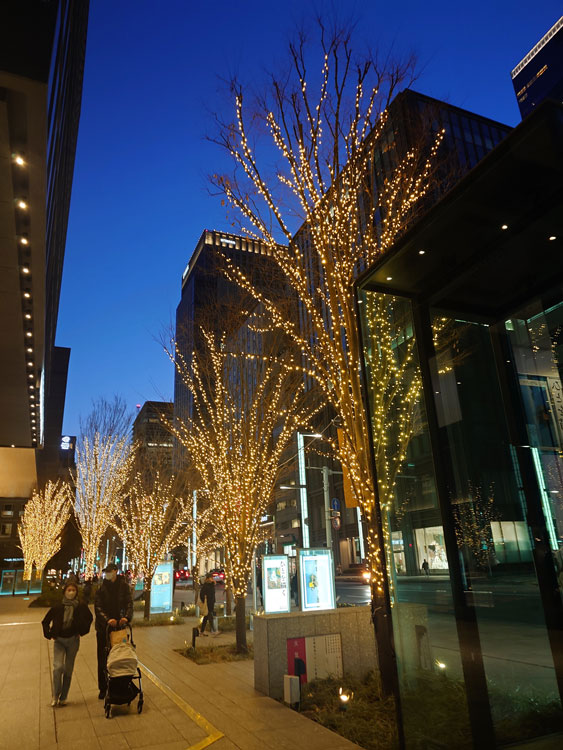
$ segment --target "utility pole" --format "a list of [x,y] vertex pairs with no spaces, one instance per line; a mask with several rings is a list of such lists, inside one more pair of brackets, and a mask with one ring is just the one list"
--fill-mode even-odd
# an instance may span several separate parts
[[332,516],[330,502],[329,473],[329,469],[327,465],[322,465],[323,487],[326,534],[326,548],[332,550]]

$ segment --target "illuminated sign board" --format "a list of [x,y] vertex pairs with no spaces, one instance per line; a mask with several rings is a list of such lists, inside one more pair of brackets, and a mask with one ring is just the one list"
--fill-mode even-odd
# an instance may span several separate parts
[[264,610],[266,614],[290,612],[290,597],[288,557],[285,555],[268,555],[262,557],[262,567],[263,585],[262,589]]
[[152,581],[151,592],[151,603],[150,610],[150,614],[172,612],[173,582],[173,561],[168,562],[163,562],[158,565]]
[[334,568],[331,549],[302,549],[298,550],[299,568],[299,580],[301,596],[301,607],[303,611],[334,609],[336,605]]

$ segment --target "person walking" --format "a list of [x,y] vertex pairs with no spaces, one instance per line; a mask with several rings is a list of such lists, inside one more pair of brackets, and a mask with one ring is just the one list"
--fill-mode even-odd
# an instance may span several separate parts
[[106,647],[107,633],[107,627],[114,628],[131,622],[133,614],[133,605],[130,588],[125,578],[117,574],[118,568],[114,563],[110,563],[103,571],[105,578],[96,593],[95,600],[95,623],[97,644],[98,677],[99,699],[104,699],[106,692],[106,677],[105,673],[107,657]]
[[200,598],[201,602],[206,604],[207,608],[207,612],[203,618],[200,628],[200,635],[204,636],[208,635],[204,632],[207,623],[209,622],[211,631],[213,626],[215,599],[215,583],[212,573],[207,573],[205,579],[205,581],[200,591]]
[[421,567],[424,572],[424,573],[427,577],[429,574],[429,564],[427,560],[425,559],[424,559],[422,564]]
[[53,652],[52,707],[66,705],[67,699],[72,677],[75,659],[80,646],[80,637],[86,635],[89,631],[93,617],[87,605],[78,600],[78,587],[74,581],[67,581],[64,587],[62,602],[50,608],[42,621],[42,625],[45,638],[54,640]]

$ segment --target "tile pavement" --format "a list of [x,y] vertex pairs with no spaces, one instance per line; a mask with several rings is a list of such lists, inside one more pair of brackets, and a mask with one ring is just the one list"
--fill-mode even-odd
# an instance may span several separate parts
[[[42,637],[40,622],[46,610],[26,608],[29,602],[18,598],[2,597],[0,601],[0,750],[118,750],[122,748],[142,748],[146,750],[184,750],[208,747],[216,750],[354,750],[357,746],[253,689],[253,663],[249,661],[197,666],[174,651],[191,638],[191,621],[184,625],[134,629],[139,659],[172,692],[168,694],[146,676],[142,679],[145,698],[143,713],[139,716],[133,707],[115,707],[112,719],[105,719],[102,703],[97,697],[95,636],[93,632],[83,638],[77,658],[67,706],[54,709],[50,708],[52,645]],[[224,735],[208,745],[209,727],[202,726],[197,714]],[[204,642],[227,642],[234,639],[231,633]]]

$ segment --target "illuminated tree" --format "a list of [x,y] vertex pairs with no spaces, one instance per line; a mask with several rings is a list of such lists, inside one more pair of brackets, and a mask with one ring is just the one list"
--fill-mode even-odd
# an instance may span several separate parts
[[126,498],[124,497],[117,511],[115,527],[127,542],[128,556],[137,575],[143,576],[145,601],[144,618],[149,620],[152,583],[157,566],[163,561],[165,555],[175,547],[186,543],[192,529],[192,508],[178,492],[179,487],[175,476],[157,469],[154,473],[140,471],[136,473]]
[[300,428],[311,429],[309,422],[319,407],[305,391],[301,369],[278,341],[270,342],[257,326],[250,325],[254,336],[253,354],[244,352],[240,345],[245,336],[240,334],[234,341],[224,334],[217,337],[202,329],[204,347],[185,357],[177,350],[168,352],[176,364],[179,375],[193,400],[193,412],[169,425],[172,432],[185,448],[209,500],[213,522],[219,530],[225,550],[227,577],[232,583],[235,605],[237,650],[246,651],[245,602],[255,550],[264,535],[259,521],[272,500],[278,475],[281,456],[293,439],[294,432]]
[[71,494],[68,484],[59,480],[55,482],[49,480],[42,491],[34,491],[31,498],[25,505],[23,518],[17,526],[24,558],[24,580],[30,580],[34,564],[36,567],[36,576],[40,579],[47,563],[60,549],[62,531],[70,516],[71,509],[70,500]]
[[499,518],[495,508],[494,484],[491,484],[485,498],[480,486],[469,486],[468,496],[457,500],[452,503],[453,514],[456,522],[455,529],[457,541],[459,548],[467,550],[478,568],[490,570],[491,555],[494,551],[494,544],[491,523]]
[[96,432],[93,438],[86,436],[78,443],[76,450],[76,470],[72,473],[76,491],[75,516],[82,539],[86,579],[94,575],[97,553],[103,536],[115,517],[117,510],[125,495],[134,462],[136,447],[129,442],[128,438],[111,435],[102,435]]
[[[435,185],[433,162],[444,131],[435,133],[428,147],[412,148],[401,158],[393,146],[387,152],[391,165],[385,178],[375,179],[374,143],[393,142],[393,132],[387,121],[387,106],[400,86],[408,82],[412,74],[412,59],[403,64],[381,63],[375,57],[354,58],[348,33],[327,33],[321,22],[321,49],[320,74],[309,72],[309,52],[303,35],[289,47],[290,70],[282,75],[272,75],[269,90],[261,99],[252,102],[238,82],[232,84],[236,115],[234,123],[220,123],[216,141],[229,152],[236,165],[233,174],[214,175],[211,180],[240,217],[242,231],[264,242],[300,305],[299,320],[287,315],[287,308],[279,299],[258,288],[226,256],[224,260],[226,276],[258,300],[276,325],[290,334],[301,353],[304,369],[311,373],[327,404],[333,408],[340,426],[340,439],[331,441],[333,452],[349,478],[351,494],[361,509],[367,525],[367,551],[377,612],[384,603],[382,542],[379,538],[367,422],[363,407],[361,379],[362,354],[358,341],[353,283],[358,273],[387,251],[415,216],[422,199]],[[383,504],[388,499],[409,435],[409,423],[419,387],[409,368],[397,370],[390,351],[382,352],[377,378],[370,383],[371,395],[382,404],[387,397],[390,376],[399,384],[402,373],[408,374],[408,382],[399,386],[405,404],[396,413],[401,439],[382,467]],[[278,160],[273,171],[271,151],[259,145],[259,136],[268,132]],[[294,237],[295,216],[304,224]],[[375,439],[384,440],[383,423]],[[381,454],[381,445],[375,445],[375,454]],[[394,374],[384,372],[390,366]]]

